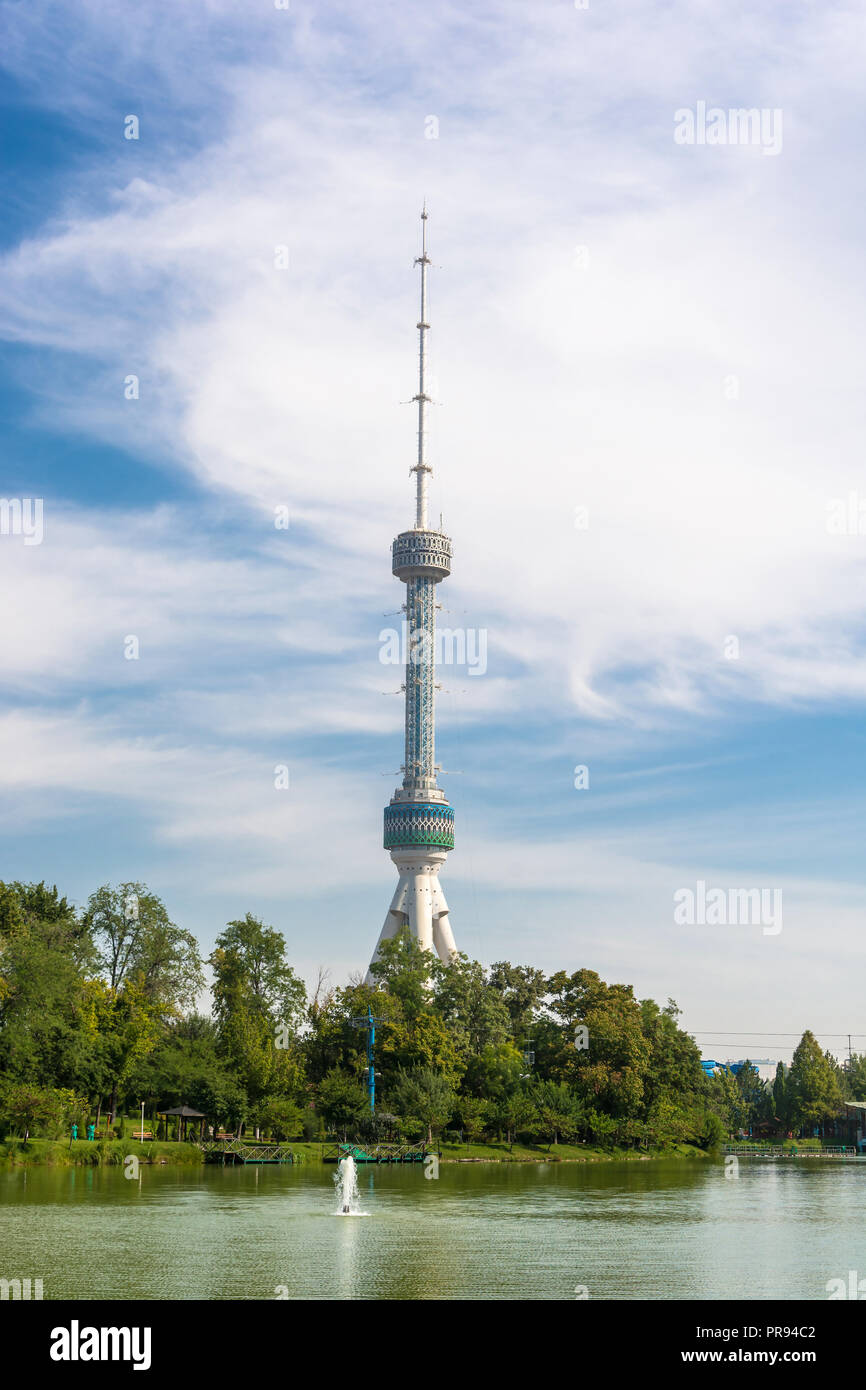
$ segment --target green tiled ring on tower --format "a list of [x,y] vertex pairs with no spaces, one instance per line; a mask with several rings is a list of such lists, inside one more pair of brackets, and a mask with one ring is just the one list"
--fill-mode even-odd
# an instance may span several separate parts
[[446,802],[426,803],[410,803],[400,802],[386,807],[384,811],[384,847],[388,849],[421,846],[450,850],[454,848],[454,811],[452,806]]

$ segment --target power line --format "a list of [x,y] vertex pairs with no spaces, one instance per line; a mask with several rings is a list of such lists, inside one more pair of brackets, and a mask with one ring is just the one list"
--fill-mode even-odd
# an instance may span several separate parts
[[[759,1037],[788,1038],[802,1038],[802,1032],[795,1033],[745,1032],[730,1032],[711,1030],[686,1030],[693,1037],[701,1036],[714,1037],[739,1037],[748,1038]],[[866,1037],[866,1033],[862,1034],[844,1032],[840,1033],[818,1032],[811,1030],[815,1037],[832,1038],[861,1038]]]

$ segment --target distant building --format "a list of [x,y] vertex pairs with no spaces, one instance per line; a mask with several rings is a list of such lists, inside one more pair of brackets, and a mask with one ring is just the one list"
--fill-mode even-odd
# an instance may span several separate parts
[[701,1065],[706,1075],[713,1075],[716,1071],[728,1069],[735,1077],[748,1062],[758,1073],[761,1080],[766,1081],[773,1081],[775,1077],[778,1063],[771,1059],[747,1059],[720,1061],[712,1059],[701,1059]]

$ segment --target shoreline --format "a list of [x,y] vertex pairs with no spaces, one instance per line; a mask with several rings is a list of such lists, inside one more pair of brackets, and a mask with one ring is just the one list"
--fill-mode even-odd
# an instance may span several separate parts
[[[22,1140],[10,1139],[0,1142],[0,1171],[21,1168],[120,1167],[132,1156],[141,1166],[194,1167],[206,1166],[203,1153],[190,1142],[150,1141],[144,1144],[134,1140],[86,1141],[44,1140],[30,1139],[25,1149]],[[603,1150],[587,1145],[558,1145],[544,1150],[516,1144],[510,1149],[504,1144],[443,1145],[437,1154],[440,1164],[538,1164],[632,1162],[663,1160],[685,1161],[711,1158],[709,1152],[687,1145],[673,1146],[669,1149],[640,1152],[632,1150]],[[285,1141],[301,1164],[324,1164],[322,1153],[334,1141]]]

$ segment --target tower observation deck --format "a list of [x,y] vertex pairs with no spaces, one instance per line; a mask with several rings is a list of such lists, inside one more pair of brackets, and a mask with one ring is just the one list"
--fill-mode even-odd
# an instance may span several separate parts
[[392,573],[406,585],[405,745],[402,786],[396,790],[384,813],[384,844],[400,875],[371,964],[378,958],[380,945],[407,925],[425,950],[435,949],[445,963],[456,953],[446,900],[438,876],[448,852],[454,847],[454,812],[443,791],[437,786],[435,755],[435,634],[436,586],[451,573],[452,546],[448,536],[428,526],[428,481],[432,472],[426,453],[426,407],[431,403],[425,388],[427,334],[431,328],[427,320],[427,206],[421,213],[422,239],[421,255],[414,262],[420,269],[419,369],[418,390],[413,399],[418,408],[417,459],[411,470],[415,475],[416,510],[414,527],[399,534],[392,543]]

